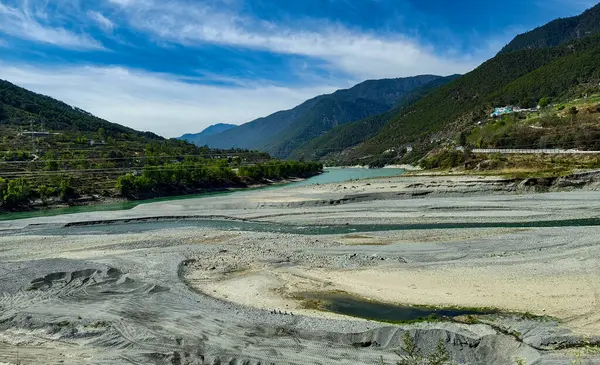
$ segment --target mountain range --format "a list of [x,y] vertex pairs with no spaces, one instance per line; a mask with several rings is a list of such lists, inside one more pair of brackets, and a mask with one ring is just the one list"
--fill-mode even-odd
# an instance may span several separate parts
[[[202,138],[200,143],[204,143],[213,148],[233,148],[256,149],[268,152],[272,155],[283,158],[289,157],[297,148],[329,131],[334,127],[382,113],[392,109],[413,91],[442,77],[433,75],[422,75],[408,78],[373,80],[363,82],[349,89],[339,90],[331,94],[318,96],[305,102],[290,110],[280,111],[263,118],[257,119],[239,126],[214,135],[209,140]],[[188,140],[197,138],[187,135],[179,138]]]
[[[411,144],[415,152],[410,155],[414,161],[444,141],[454,140],[488,115],[494,107],[506,105],[535,106],[541,98],[561,99],[600,91],[600,4],[575,17],[558,19],[531,31],[517,36],[495,56],[467,74],[447,76],[425,75],[403,78],[365,81],[351,88],[315,97],[289,110],[277,112],[241,125],[216,124],[197,134],[186,134],[180,139],[215,148],[238,148],[264,151],[281,158],[316,159],[347,163],[367,163],[383,159],[389,162],[404,158],[396,152]],[[165,141],[151,132],[142,132],[98,118],[85,111],[45,96],[34,93],[5,81],[0,81],[0,129],[11,125],[11,133],[28,127],[31,119],[44,120],[44,128],[71,133],[73,138],[113,137],[121,141],[139,141],[137,149],[149,141]]]
[[600,64],[600,4],[575,17],[557,19],[532,31],[518,35],[495,56],[467,74],[444,77],[428,75],[401,79],[367,81],[347,90],[340,90],[333,94],[316,97],[288,111],[281,111],[211,136],[210,147],[240,147],[263,150],[282,158],[334,160],[340,163],[366,162],[379,159],[385,151],[401,150],[403,146],[413,145],[418,153],[413,153],[413,159],[436,147],[436,141],[451,140],[487,115],[493,107],[510,104],[524,106],[535,106],[542,97],[564,98],[582,88],[598,85]]
[[[472,71],[441,87],[427,95],[417,102],[401,110],[393,116],[377,135],[364,141],[351,151],[346,151],[345,157],[346,161],[368,156],[376,156],[391,148],[412,144],[423,153],[436,147],[436,141],[456,139],[459,134],[470,130],[473,124],[486,118],[494,107],[509,105],[528,107],[536,106],[540,98],[568,99],[591,93],[600,92],[600,31],[592,32],[585,37],[577,38],[561,37],[555,29],[562,29],[572,22],[573,18],[557,20],[514,39],[528,39],[530,43],[525,48],[512,51],[505,50]],[[586,22],[591,22],[589,16],[594,16],[596,23],[600,23],[600,4],[574,19],[580,19],[585,15]],[[412,154],[416,158],[424,154]],[[558,42],[556,46],[545,47]],[[552,42],[546,41],[546,35]]]

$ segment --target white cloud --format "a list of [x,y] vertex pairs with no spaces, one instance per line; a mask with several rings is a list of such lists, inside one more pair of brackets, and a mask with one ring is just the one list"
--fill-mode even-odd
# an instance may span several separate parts
[[241,16],[235,13],[228,12],[221,7],[212,7],[205,4],[150,0],[110,0],[113,4],[117,4],[127,15],[132,26],[149,33],[160,39],[184,44],[209,43],[263,50],[284,54],[301,55],[323,59],[336,69],[340,69],[359,78],[401,77],[427,73],[446,74],[468,72],[486,58],[479,53],[463,56],[452,57],[437,55],[434,50],[400,34],[378,35],[353,31],[342,26],[324,22],[320,24],[312,22],[311,27],[315,30],[299,30]]
[[115,25],[111,20],[107,18],[102,14],[96,11],[89,11],[88,13],[88,17],[94,21],[104,29],[108,31],[112,31],[114,29]]
[[66,29],[57,27],[53,27],[42,24],[38,19],[44,15],[38,11],[30,12],[27,6],[28,2],[24,1],[21,8],[13,8],[0,3],[0,32],[19,38],[44,43],[75,49],[104,49],[101,44],[87,35],[77,34]]
[[291,108],[307,99],[323,93],[332,92],[336,88],[329,86],[319,86],[294,89],[261,84],[251,88],[225,87],[187,83],[168,75],[134,71],[118,67],[45,68],[28,66],[0,64],[0,74],[10,81],[33,91],[51,96],[72,105],[79,107],[107,120],[141,130],[149,130],[167,137],[174,137],[191,132],[198,132],[212,124],[220,122],[240,124],[272,113],[278,110]]

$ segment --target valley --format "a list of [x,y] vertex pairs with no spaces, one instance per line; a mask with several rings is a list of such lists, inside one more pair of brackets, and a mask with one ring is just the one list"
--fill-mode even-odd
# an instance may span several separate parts
[[[534,1],[406,2],[382,0],[374,2],[180,1],[41,2],[33,1],[0,3],[0,70],[18,84],[0,79],[0,365],[78,364],[237,365],[281,364],[514,365],[588,365],[600,363],[600,31],[600,6],[569,1],[542,3]],[[123,126],[44,94],[40,90],[83,105]],[[508,41],[516,29],[530,29]]]

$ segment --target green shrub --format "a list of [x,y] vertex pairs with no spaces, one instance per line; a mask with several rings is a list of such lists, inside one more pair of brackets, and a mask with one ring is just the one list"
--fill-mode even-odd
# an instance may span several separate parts
[[544,108],[550,105],[551,101],[551,99],[547,97],[544,97],[540,99],[538,105],[542,108]]
[[420,166],[425,169],[434,169],[439,168],[446,169],[460,166],[464,164],[466,160],[465,153],[461,151],[443,150],[443,151],[425,158],[420,162]]
[[433,351],[427,355],[424,355],[420,348],[416,344],[414,338],[406,331],[403,338],[403,345],[402,349],[405,355],[401,355],[401,360],[397,362],[397,365],[449,365],[451,360],[450,355],[441,340]]

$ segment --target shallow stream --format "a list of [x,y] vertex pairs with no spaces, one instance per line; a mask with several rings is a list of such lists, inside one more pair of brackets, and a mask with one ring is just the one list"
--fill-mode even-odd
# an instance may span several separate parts
[[187,219],[156,221],[120,221],[96,224],[86,224],[63,227],[52,225],[30,226],[26,229],[5,232],[18,235],[36,234],[43,235],[65,235],[114,234],[135,233],[166,229],[198,228],[205,228],[213,230],[230,231],[239,231],[280,233],[306,235],[348,234],[359,232],[369,232],[415,230],[481,228],[544,228],[563,227],[600,226],[600,218],[585,218],[581,219],[553,220],[521,222],[469,222],[435,223],[389,224],[373,224],[357,225],[353,224],[339,225],[295,225],[272,222],[264,222],[233,220]]

